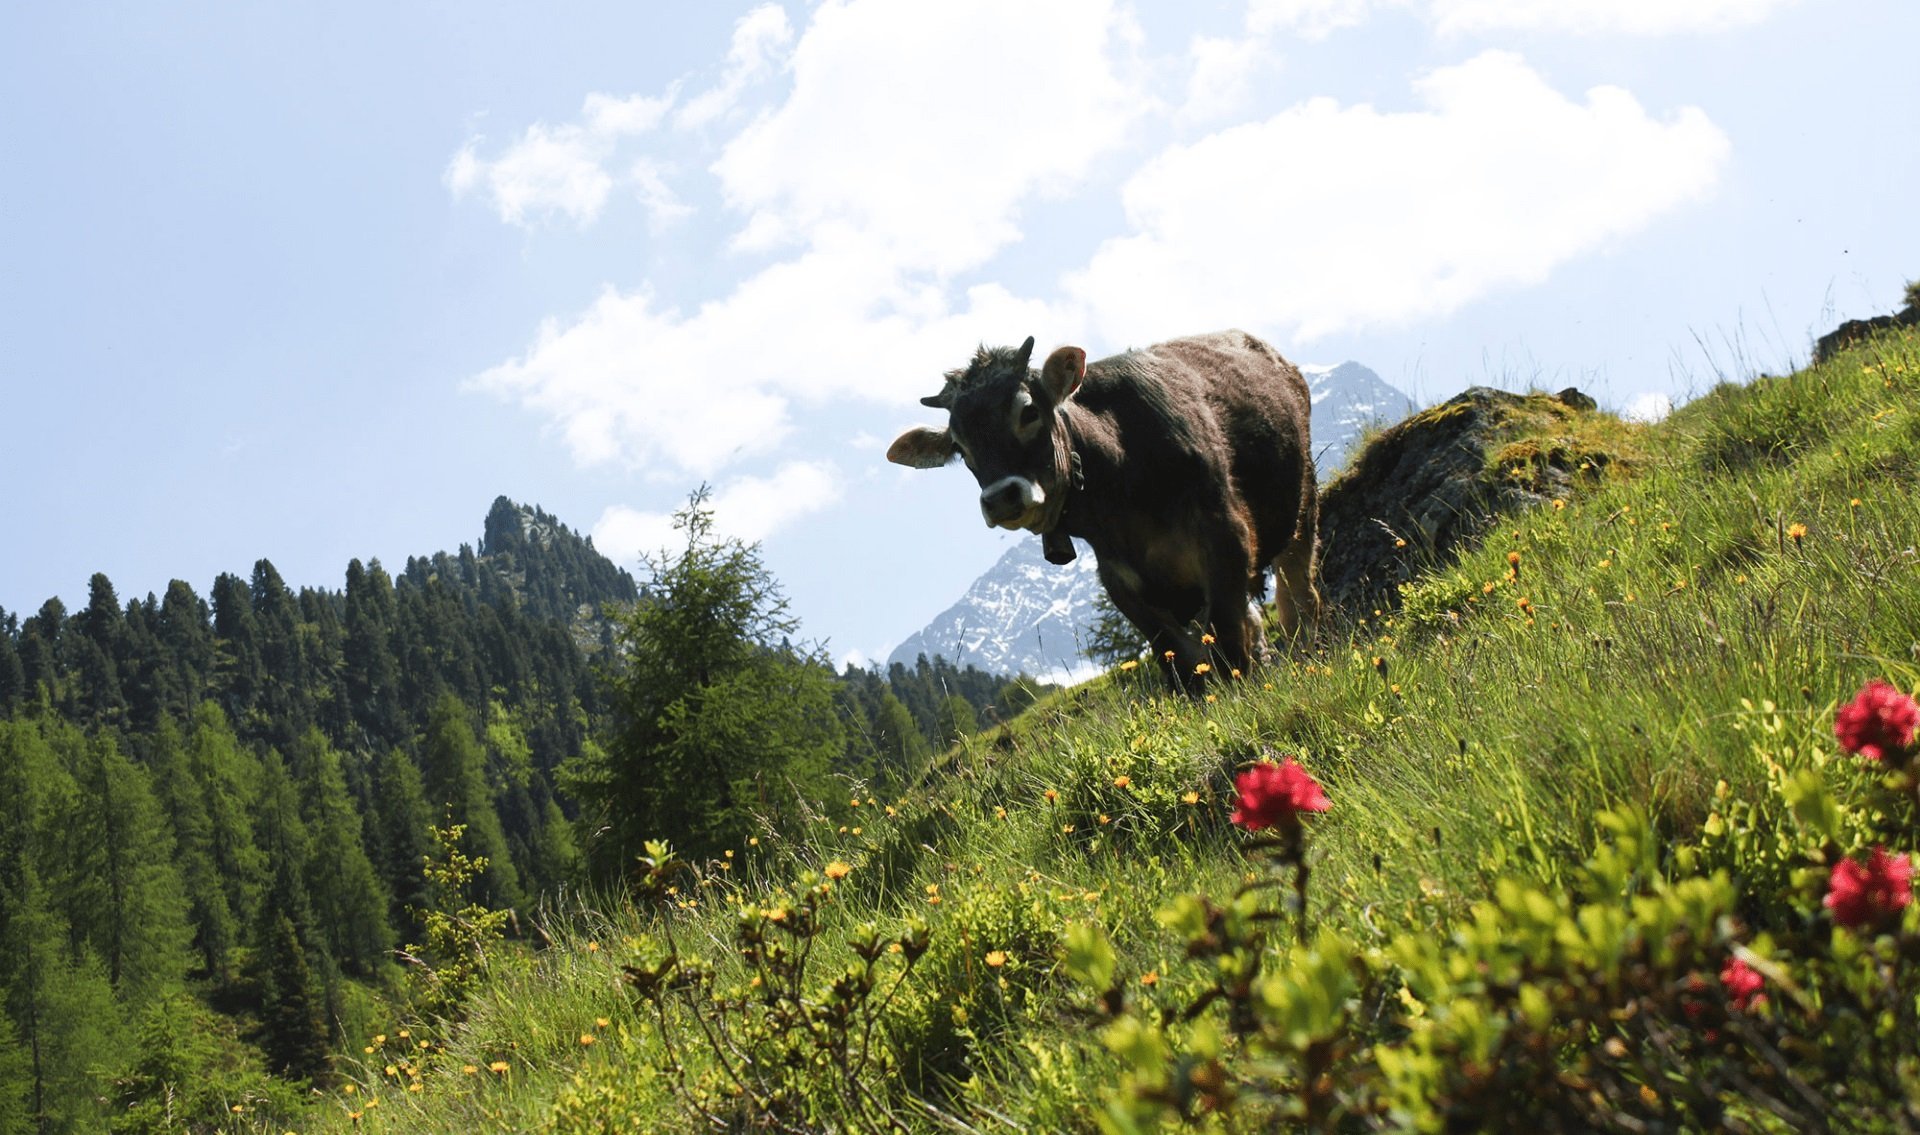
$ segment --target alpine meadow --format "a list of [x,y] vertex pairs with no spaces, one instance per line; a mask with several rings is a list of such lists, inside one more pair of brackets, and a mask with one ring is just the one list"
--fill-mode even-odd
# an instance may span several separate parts
[[[1911,856],[1920,846],[1920,500],[1920,336],[1900,323],[1858,332],[1797,373],[1717,386],[1654,425],[1520,399],[1473,476],[1501,504],[1451,547],[1396,532],[1397,584],[1376,606],[1330,608],[1315,638],[1242,679],[1208,673],[1197,696],[1172,695],[1139,655],[1070,690],[946,667],[839,670],[803,642],[755,546],[716,533],[702,492],[675,518],[680,542],[627,578],[546,512],[496,501],[479,549],[411,560],[397,577],[355,560],[344,592],[288,591],[271,566],[122,605],[100,575],[87,610],[0,616],[0,990],[0,1132],[1154,1131],[1910,1131],[1920,1128],[1920,907],[1912,903]],[[1458,413],[1446,402],[1368,440],[1373,448]]]

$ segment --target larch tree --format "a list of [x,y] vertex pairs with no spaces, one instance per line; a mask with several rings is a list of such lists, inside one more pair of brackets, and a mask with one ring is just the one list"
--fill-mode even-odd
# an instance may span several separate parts
[[740,844],[756,827],[791,828],[808,806],[829,796],[831,763],[844,752],[844,733],[833,703],[833,674],[819,657],[795,650],[789,639],[799,629],[776,582],[760,561],[757,546],[717,535],[703,487],[673,519],[684,547],[647,560],[650,577],[639,602],[617,618],[617,664],[611,682],[617,725],[604,747],[570,763],[566,779],[586,805],[587,852],[598,878],[620,879],[649,838],[667,838],[688,854],[711,855]]

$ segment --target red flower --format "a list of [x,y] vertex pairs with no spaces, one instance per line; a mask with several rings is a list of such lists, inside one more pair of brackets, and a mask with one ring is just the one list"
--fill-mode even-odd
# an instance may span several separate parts
[[1324,812],[1331,805],[1322,788],[1295,759],[1289,757],[1280,765],[1262,762],[1236,776],[1238,804],[1230,820],[1249,831],[1297,823],[1297,812]]
[[1739,957],[1730,957],[1720,973],[1720,980],[1728,995],[1729,1002],[1734,1008],[1744,1011],[1765,1002],[1764,978]]
[[1874,679],[1861,689],[1853,701],[1838,710],[1833,729],[1844,750],[1878,762],[1906,753],[1913,744],[1916,728],[1920,723],[1920,707],[1913,699],[1885,681]]
[[1851,858],[1840,860],[1832,870],[1824,905],[1831,910],[1836,923],[1851,928],[1876,925],[1892,917],[1909,904],[1912,898],[1912,866],[1908,855],[1889,856],[1884,847],[1876,846],[1865,864]]

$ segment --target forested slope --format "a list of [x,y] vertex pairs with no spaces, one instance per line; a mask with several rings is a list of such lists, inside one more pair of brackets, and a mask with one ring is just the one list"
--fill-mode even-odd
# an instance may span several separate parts
[[[451,900],[511,912],[510,937],[531,933],[535,912],[567,890],[596,883],[586,855],[596,845],[560,770],[594,754],[612,719],[619,621],[652,600],[632,578],[550,514],[501,498],[489,510],[479,547],[410,558],[396,576],[376,561],[349,563],[343,590],[289,586],[269,561],[215,579],[205,599],[186,581],[124,602],[106,575],[94,575],[81,610],[51,599],[26,618],[0,609],[0,1069],[0,1131],[174,1130],[202,1125],[243,1099],[263,1114],[297,1115],[306,1086],[330,1082],[336,1049],[411,999],[407,945],[428,941],[425,913]],[[851,669],[837,676],[806,655],[831,692],[826,738],[835,770],[898,782],[1019,687],[935,660],[884,674]],[[449,825],[460,825],[460,848],[486,862],[454,897],[438,895],[422,869]]]

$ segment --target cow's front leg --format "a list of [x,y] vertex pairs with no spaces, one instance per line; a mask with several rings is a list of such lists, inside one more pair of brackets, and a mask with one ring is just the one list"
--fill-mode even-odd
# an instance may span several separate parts
[[1233,562],[1216,564],[1211,572],[1203,622],[1214,638],[1211,663],[1224,677],[1236,671],[1244,675],[1252,672],[1263,644],[1263,627],[1254,604],[1255,592],[1249,585],[1248,562],[1236,557],[1225,557]]
[[1201,680],[1194,669],[1209,656],[1207,650],[1186,628],[1191,618],[1191,605],[1186,616],[1179,615],[1147,596],[1120,572],[1110,571],[1102,564],[1101,578],[1114,605],[1147,639],[1155,661],[1172,687],[1190,695],[1198,695]]

